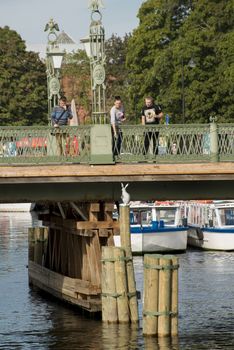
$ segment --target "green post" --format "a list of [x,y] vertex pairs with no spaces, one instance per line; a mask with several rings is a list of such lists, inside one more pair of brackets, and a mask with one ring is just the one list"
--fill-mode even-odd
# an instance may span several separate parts
[[110,124],[106,124],[102,125],[94,124],[91,128],[91,132],[90,136],[91,140],[90,161],[90,164],[112,164],[114,163],[113,159],[112,146],[112,141],[111,128]]
[[99,8],[103,7],[101,0],[90,0],[91,16],[91,22],[89,30],[89,37],[81,40],[85,47],[86,53],[90,60],[91,81],[92,97],[92,122],[95,124],[103,124],[107,123],[108,115],[106,109],[106,86],[105,82],[106,78],[105,66],[106,62],[105,47],[105,32],[104,27],[102,23],[102,15]]
[[216,123],[216,119],[215,117],[211,117],[210,120],[211,121],[210,126],[210,161],[213,162],[218,162],[219,160],[218,142],[218,128]]
[[61,91],[60,78],[60,73],[63,57],[65,52],[60,49],[57,43],[58,37],[56,31],[60,31],[59,30],[58,24],[51,18],[45,27],[44,31],[49,31],[48,36],[48,40],[46,52],[46,65],[47,83],[48,105],[48,125],[51,125],[51,113],[54,106],[57,105],[59,100]]

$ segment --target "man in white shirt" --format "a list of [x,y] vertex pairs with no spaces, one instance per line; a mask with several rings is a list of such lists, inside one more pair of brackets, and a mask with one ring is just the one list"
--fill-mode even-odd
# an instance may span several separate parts
[[119,155],[120,153],[122,138],[121,126],[122,122],[126,120],[124,113],[124,108],[120,96],[115,96],[114,106],[111,108],[110,115],[110,120],[112,129],[113,145],[113,151],[114,155]]

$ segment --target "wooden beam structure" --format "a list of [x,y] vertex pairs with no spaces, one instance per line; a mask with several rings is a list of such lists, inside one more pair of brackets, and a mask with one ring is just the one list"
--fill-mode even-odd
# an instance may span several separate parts
[[132,200],[154,200],[175,199],[179,200],[188,199],[234,199],[234,163],[218,163],[170,164],[124,164],[95,166],[85,165],[71,165],[23,166],[0,166],[0,187],[1,195],[0,202],[4,203],[9,202],[17,202],[52,201],[61,202],[68,201],[72,202],[79,201],[95,201],[104,200],[110,202],[119,200],[121,196],[121,182],[130,183],[129,189]]
[[[49,213],[38,215],[43,223],[43,227],[29,228],[29,283],[43,290],[64,301],[81,307],[90,312],[101,312],[101,250],[103,246],[113,246],[114,242],[113,235],[119,231],[119,227],[118,222],[112,220],[112,213],[114,209],[114,203],[73,203],[72,207],[69,202],[65,204],[51,203]],[[83,221],[85,216],[89,220]],[[82,211],[82,216],[78,213]]]

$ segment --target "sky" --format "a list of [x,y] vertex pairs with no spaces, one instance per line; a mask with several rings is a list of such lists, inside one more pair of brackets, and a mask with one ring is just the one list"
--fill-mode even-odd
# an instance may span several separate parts
[[[27,44],[42,44],[47,43],[47,33],[43,32],[46,25],[51,17],[58,23],[61,32],[63,30],[78,44],[80,39],[86,37],[89,31],[90,17],[89,0],[0,0],[0,27],[8,26],[12,29],[16,31]],[[105,28],[106,40],[110,37],[112,33],[117,35],[123,37],[125,33],[128,33],[138,26],[138,21],[137,14],[140,7],[144,0],[102,0],[105,8],[101,8],[102,16],[102,22]]]

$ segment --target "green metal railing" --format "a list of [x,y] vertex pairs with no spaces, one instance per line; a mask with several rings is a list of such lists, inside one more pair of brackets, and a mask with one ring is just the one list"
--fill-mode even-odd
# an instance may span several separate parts
[[[105,164],[105,161],[101,161],[103,148],[103,154],[109,149],[113,151],[109,158],[103,157],[103,159],[110,159],[115,162],[128,163],[146,162],[167,163],[183,163],[221,161],[229,161],[234,162],[234,124],[222,124],[210,123],[212,124],[166,125],[145,126],[139,125],[126,125],[121,127],[121,133],[119,139],[112,139],[110,124],[108,127],[108,135],[101,141],[100,133],[94,137],[95,133],[91,132],[91,128],[95,128],[95,125],[85,125],[85,126],[53,128],[54,127],[0,127],[0,164],[15,164],[82,163],[88,164],[93,162],[96,164]],[[98,148],[98,156],[94,153]],[[95,163],[95,156],[98,158]]]
[[120,152],[118,152],[117,161],[126,162],[138,161],[157,162],[172,162],[205,161],[209,161],[209,125],[168,125],[140,126],[122,126],[122,142]]
[[115,139],[114,149],[116,162],[146,162],[169,163],[224,161],[234,161],[234,124],[220,124],[213,123],[209,124],[168,125],[142,126],[140,125],[122,126],[121,141],[121,148],[118,144],[119,140]]
[[234,124],[218,124],[218,146],[219,160],[222,161],[234,161]]
[[81,126],[77,127],[63,127],[59,128],[47,127],[0,127],[0,164],[26,164],[67,163],[73,162],[78,163],[89,163],[90,151],[90,126]]

